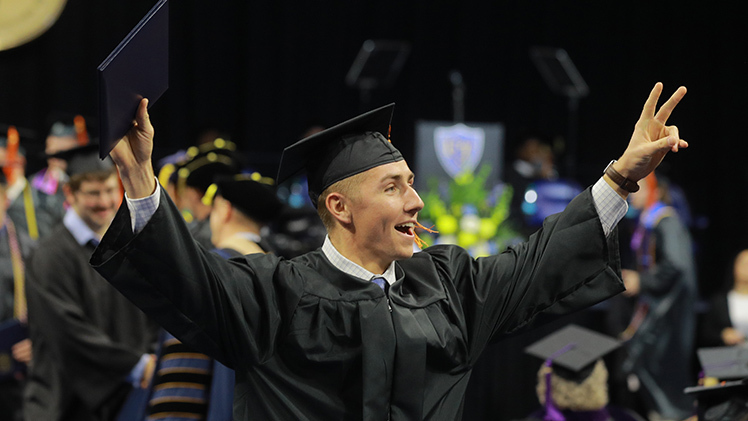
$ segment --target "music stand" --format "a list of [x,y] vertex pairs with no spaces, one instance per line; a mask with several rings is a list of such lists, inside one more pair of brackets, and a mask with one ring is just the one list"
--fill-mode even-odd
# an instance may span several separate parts
[[589,88],[573,63],[565,49],[546,47],[531,47],[530,52],[531,58],[549,88],[554,92],[568,98],[568,134],[565,167],[567,176],[573,177],[576,166],[577,142],[577,126],[579,99],[589,94]]
[[410,44],[404,41],[390,40],[366,40],[362,45],[347,74],[345,79],[347,86],[359,88],[362,111],[370,108],[371,91],[380,88],[388,88],[393,85],[401,70],[410,51]]

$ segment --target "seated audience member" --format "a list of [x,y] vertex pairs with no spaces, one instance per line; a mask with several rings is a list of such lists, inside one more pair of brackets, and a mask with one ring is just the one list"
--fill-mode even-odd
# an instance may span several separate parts
[[748,250],[743,250],[735,257],[732,275],[732,284],[729,291],[717,293],[711,298],[708,312],[704,316],[700,332],[700,338],[703,346],[729,346],[745,344],[748,336]]

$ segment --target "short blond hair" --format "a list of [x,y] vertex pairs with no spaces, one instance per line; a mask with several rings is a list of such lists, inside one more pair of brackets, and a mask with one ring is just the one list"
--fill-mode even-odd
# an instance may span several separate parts
[[359,173],[334,183],[323,191],[319,196],[317,202],[317,212],[328,232],[335,226],[335,220],[326,207],[326,199],[331,193],[336,192],[351,199],[355,200],[357,196],[356,193],[360,185],[363,178],[363,173]]
[[[554,373],[551,374],[552,399],[557,407],[562,410],[567,409],[574,411],[592,411],[599,410],[607,406],[609,400],[608,393],[608,372],[602,359],[598,359],[591,374],[580,383],[560,377]],[[545,405],[546,387],[545,374],[551,369],[543,365],[538,373],[537,395],[541,405]]]

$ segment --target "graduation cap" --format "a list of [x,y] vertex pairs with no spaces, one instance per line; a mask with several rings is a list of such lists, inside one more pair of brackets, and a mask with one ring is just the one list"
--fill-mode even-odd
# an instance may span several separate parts
[[76,175],[97,172],[111,171],[114,166],[110,158],[101,160],[98,156],[99,145],[94,143],[89,144],[65,150],[52,155],[50,157],[61,159],[67,162],[67,167],[66,171],[68,176],[72,177]]
[[[527,347],[524,352],[546,360],[545,365],[553,368],[553,373],[564,379],[569,380],[575,384],[580,384],[593,374],[596,362],[609,353],[621,346],[621,342],[613,338],[582,327],[571,324],[549,335]],[[545,419],[554,420],[561,420],[565,419],[554,402],[551,387],[551,371],[549,370],[545,377]]]
[[178,165],[177,173],[179,178],[178,187],[181,191],[186,185],[195,188],[204,193],[217,177],[226,175],[231,176],[236,175],[239,171],[239,164],[235,154],[235,145],[231,142],[220,139],[216,139],[213,143],[191,148],[187,151],[188,159],[180,165]]
[[748,377],[743,379],[723,382],[710,386],[697,386],[686,388],[683,393],[691,396],[696,399],[697,405],[698,419],[708,421],[721,421],[725,420],[736,421],[736,420],[743,421],[748,420]]
[[258,173],[242,174],[231,177],[218,177],[215,183],[209,187],[204,198],[205,204],[212,204],[214,197],[217,195],[222,197],[247,216],[263,224],[269,223],[279,215],[283,206],[276,194],[273,180],[267,177],[263,177]]
[[[95,121],[92,117],[85,117],[81,114],[75,114],[67,112],[56,111],[47,116],[45,127],[45,136],[50,137],[75,138],[80,146],[90,143],[90,136],[89,134],[92,130],[91,123]],[[94,132],[96,131],[94,126]]]
[[566,375],[571,378],[579,378],[579,375],[591,370],[596,361],[621,346],[621,341],[580,326],[571,324],[549,335],[526,348],[524,352],[551,362],[558,374],[562,376]]
[[308,175],[309,196],[316,207],[319,195],[327,188],[336,182],[378,166],[403,160],[401,153],[389,142],[389,130],[394,107],[393,103],[368,112],[303,139],[285,148],[282,155],[277,178],[279,184],[304,169]]
[[740,379],[748,377],[748,347],[742,346],[731,346],[727,347],[721,347],[701,348],[697,350],[697,354],[705,375],[708,377],[714,377],[720,380],[736,379]]
[[158,160],[157,165],[159,169],[158,176],[159,181],[162,186],[166,186],[171,182],[176,182],[177,172],[188,158],[187,151],[185,150],[179,150]]

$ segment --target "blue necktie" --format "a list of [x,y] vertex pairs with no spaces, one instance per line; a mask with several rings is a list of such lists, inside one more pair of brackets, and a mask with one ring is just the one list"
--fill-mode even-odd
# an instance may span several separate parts
[[372,283],[373,282],[379,286],[385,293],[386,294],[388,293],[389,285],[385,278],[381,277],[375,277],[372,279]]

